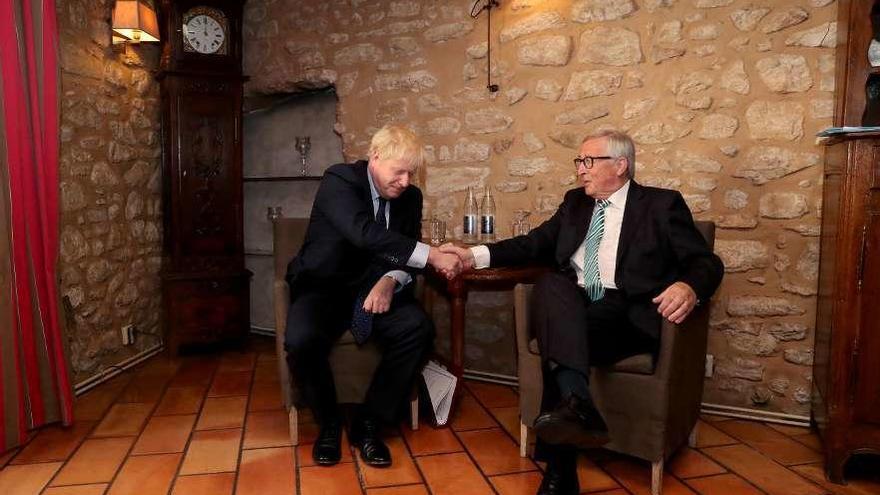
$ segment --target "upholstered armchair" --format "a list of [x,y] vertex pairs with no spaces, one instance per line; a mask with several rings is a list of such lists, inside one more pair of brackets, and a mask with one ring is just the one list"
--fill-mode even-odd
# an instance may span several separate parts
[[[282,217],[274,221],[274,296],[276,347],[282,401],[289,414],[289,431],[293,445],[298,445],[298,406],[295,402],[296,394],[294,377],[288,366],[284,344],[287,316],[290,304],[290,288],[285,278],[288,263],[297,253],[303,242],[308,224],[308,219]],[[381,355],[377,346],[369,342],[361,347],[357,346],[350,332],[345,332],[331,351],[330,357],[339,403],[359,403],[363,401],[373,375],[381,359]],[[410,404],[412,428],[416,430],[418,426],[417,399],[415,395]]]
[[[609,367],[593,369],[589,380],[595,403],[608,424],[611,441],[605,448],[652,462],[652,494],[660,495],[664,462],[687,440],[692,447],[696,440],[695,428],[702,398],[709,312],[708,303],[695,309],[680,326],[665,321],[662,327],[660,347],[656,360],[651,354],[631,356]],[[532,285],[520,284],[514,289],[521,425],[520,444],[521,456],[527,455],[530,428],[539,413],[543,388],[542,366],[537,342],[529,326],[529,308]],[[697,227],[707,240],[711,248],[714,244],[714,222],[697,222]]]

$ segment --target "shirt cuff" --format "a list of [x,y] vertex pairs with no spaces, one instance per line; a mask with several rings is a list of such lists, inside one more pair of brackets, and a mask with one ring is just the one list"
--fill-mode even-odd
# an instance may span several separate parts
[[427,264],[430,246],[422,242],[418,242],[406,265],[413,268],[424,268]]
[[480,245],[469,248],[474,258],[475,264],[474,268],[478,269],[482,269],[490,266],[490,252],[488,247],[484,245]]
[[412,281],[411,275],[404,271],[400,270],[394,270],[387,272],[384,276],[392,278],[396,281],[395,293],[401,290],[408,284]]

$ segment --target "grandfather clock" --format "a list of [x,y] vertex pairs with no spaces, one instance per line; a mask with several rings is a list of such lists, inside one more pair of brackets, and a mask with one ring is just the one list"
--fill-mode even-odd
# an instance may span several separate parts
[[241,23],[243,0],[162,0],[163,51],[158,76],[161,86],[163,157],[164,251],[162,274],[165,342],[169,351],[175,355],[181,345],[243,341],[249,329],[249,282],[251,274],[244,266],[241,118],[244,77],[241,68],[242,47]]

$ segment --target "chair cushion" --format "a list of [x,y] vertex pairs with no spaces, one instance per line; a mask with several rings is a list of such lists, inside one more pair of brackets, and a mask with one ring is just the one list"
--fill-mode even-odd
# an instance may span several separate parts
[[654,371],[654,359],[653,355],[648,353],[631,356],[620,360],[610,367],[611,371],[648,375],[652,375]]
[[[653,374],[654,370],[654,359],[653,355],[648,353],[631,356],[623,359],[606,369],[610,371],[649,375]],[[531,339],[528,346],[531,353],[536,355],[540,354],[538,347],[537,339]]]
[[343,333],[337,341],[335,345],[344,345],[355,344],[356,346],[356,342],[351,332],[352,331],[347,330],[343,332]]

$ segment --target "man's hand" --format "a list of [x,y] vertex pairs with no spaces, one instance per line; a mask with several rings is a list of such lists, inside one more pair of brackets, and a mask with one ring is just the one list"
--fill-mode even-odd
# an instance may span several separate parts
[[440,246],[440,251],[442,252],[456,255],[461,261],[463,271],[468,271],[474,268],[475,262],[473,252],[469,249],[457,246],[450,243],[447,243]]
[[430,247],[428,258],[427,262],[448,279],[451,279],[457,276],[462,270],[462,263],[458,256],[448,253],[441,252],[441,250],[435,247]]
[[366,312],[376,314],[388,312],[392,300],[396,284],[395,280],[388,276],[383,276],[375,284],[365,299],[363,307]]
[[679,324],[684,321],[696,305],[697,299],[695,292],[688,284],[679,281],[674,283],[668,287],[659,295],[651,301],[659,305],[657,311],[665,318],[672,323]]

